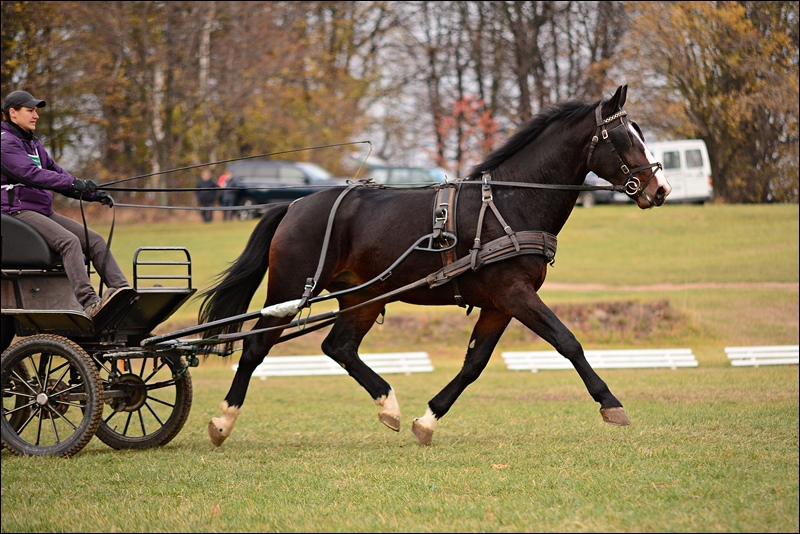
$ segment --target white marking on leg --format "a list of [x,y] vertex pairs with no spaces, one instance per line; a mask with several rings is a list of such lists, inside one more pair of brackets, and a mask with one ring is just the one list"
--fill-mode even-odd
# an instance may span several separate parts
[[412,432],[421,444],[427,446],[432,444],[432,437],[437,424],[438,420],[429,407],[424,416],[420,418],[415,419],[412,424]]
[[375,399],[375,404],[381,407],[379,414],[379,420],[384,424],[395,431],[399,431],[401,414],[398,402],[394,390],[391,388],[388,394]]
[[378,398],[375,401],[376,405],[381,406],[382,408],[379,413],[384,414],[392,415],[398,418],[400,417],[400,410],[396,395],[393,389],[390,389],[389,394]]
[[432,433],[434,432],[438,422],[438,420],[429,407],[427,409],[425,415],[421,417],[416,419],[419,425],[428,430]]
[[221,417],[212,418],[209,424],[208,429],[209,435],[212,441],[216,446],[220,446],[225,439],[230,436],[236,420],[241,413],[241,409],[237,407],[230,407],[226,401],[222,401],[220,405]]

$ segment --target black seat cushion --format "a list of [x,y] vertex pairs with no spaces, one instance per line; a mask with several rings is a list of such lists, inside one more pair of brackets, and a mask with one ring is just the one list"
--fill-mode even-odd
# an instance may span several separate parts
[[28,224],[7,214],[1,214],[0,225],[2,236],[2,259],[1,264],[2,268],[15,269],[29,268],[34,269],[51,269],[60,266],[62,262],[60,255],[51,250],[41,234]]

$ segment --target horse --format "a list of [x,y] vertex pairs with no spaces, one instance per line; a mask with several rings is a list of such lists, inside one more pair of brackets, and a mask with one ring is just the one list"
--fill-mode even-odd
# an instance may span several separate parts
[[671,191],[661,166],[646,147],[641,129],[623,111],[628,85],[622,85],[610,98],[588,103],[576,100],[548,106],[470,170],[468,177],[433,187],[394,189],[360,181],[266,208],[239,258],[217,276],[216,283],[202,294],[198,320],[212,325],[244,312],[269,268],[266,304],[251,332],[239,332],[240,326],[228,324],[211,330],[211,334],[242,336],[242,355],[229,390],[219,407],[221,414],[207,424],[211,442],[218,447],[230,436],[243,405],[252,373],[281,337],[282,331],[303,321],[291,319],[318,300],[330,296],[337,299],[340,308],[325,319],[333,325],[321,344],[322,352],[342,366],[379,407],[378,421],[399,432],[401,412],[393,387],[359,358],[358,347],[389,302],[399,301],[424,306],[459,305],[480,310],[459,373],[427,403],[426,413],[412,421],[411,430],[421,445],[431,445],[437,422],[448,413],[462,392],[482,374],[494,349],[513,317],[569,359],[600,409],[603,422],[623,426],[631,423],[621,403],[589,364],[579,341],[537,294],[555,255],[557,236],[571,214],[588,171],[593,171],[632,198],[641,210],[662,205]]

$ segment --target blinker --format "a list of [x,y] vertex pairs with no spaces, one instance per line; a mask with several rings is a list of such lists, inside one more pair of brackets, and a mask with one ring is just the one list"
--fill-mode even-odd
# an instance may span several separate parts
[[614,128],[609,131],[609,136],[612,143],[617,152],[619,153],[631,147],[632,143],[628,134],[626,126],[622,120],[620,125]]

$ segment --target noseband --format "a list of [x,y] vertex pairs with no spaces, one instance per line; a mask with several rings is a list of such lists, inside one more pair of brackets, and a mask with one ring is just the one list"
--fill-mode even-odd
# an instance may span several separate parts
[[[657,171],[663,168],[660,162],[650,164],[630,169],[621,156],[622,152],[632,145],[628,130],[628,122],[626,118],[627,112],[622,110],[603,120],[601,113],[601,107],[599,104],[595,111],[597,130],[591,141],[591,145],[587,159],[587,167],[589,166],[595,148],[601,138],[605,141],[618,161],[620,169],[626,178],[625,184],[619,189],[635,200],[640,196],[644,196],[652,205],[654,201],[644,193],[645,188],[655,176]],[[652,169],[651,174],[643,184],[634,174],[647,169]],[[618,121],[619,125],[609,129],[609,125]]]

